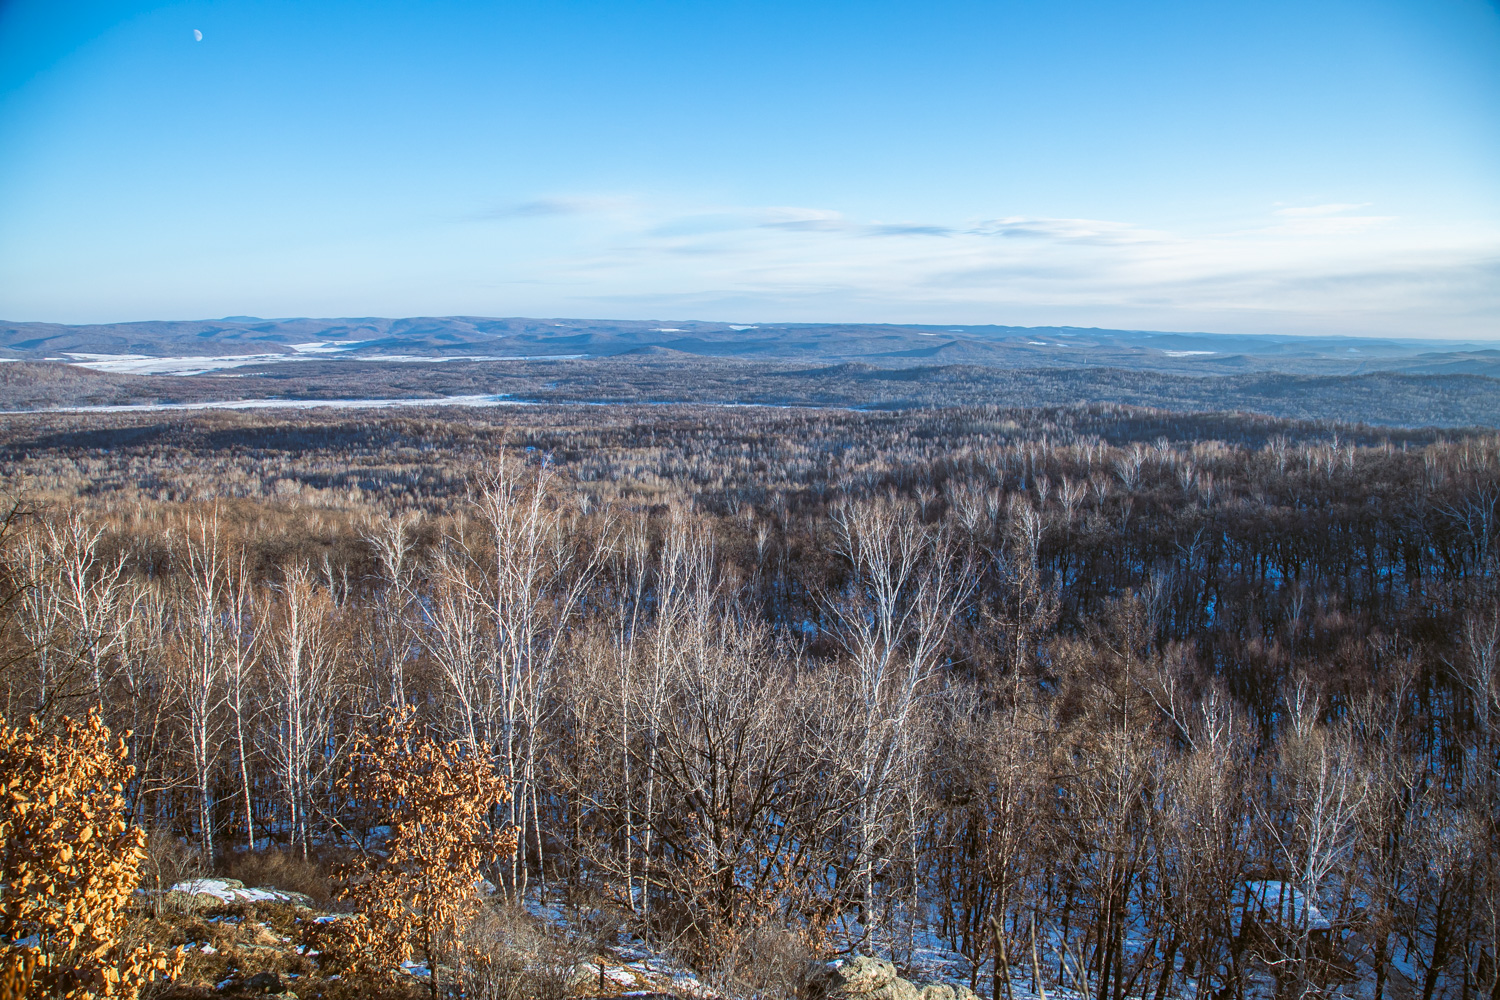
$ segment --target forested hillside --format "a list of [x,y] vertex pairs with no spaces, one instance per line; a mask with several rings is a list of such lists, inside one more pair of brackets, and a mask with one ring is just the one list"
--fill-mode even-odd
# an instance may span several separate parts
[[[617,923],[692,968],[726,996],[805,992],[804,963],[859,951],[913,969],[923,948],[953,952],[965,984],[992,998],[1045,988],[1102,1000],[1277,996],[1500,998],[1500,438],[1485,432],[1411,431],[1097,406],[1053,409],[972,408],[881,413],[679,407],[548,408],[511,413],[10,416],[0,428],[0,464],[15,504],[4,533],[4,720],[52,734],[91,712],[124,742],[123,808],[156,872],[288,877],[321,908],[363,907],[400,852],[404,815],[424,772],[474,806],[452,843],[491,837],[479,868],[500,901],[565,901]],[[465,908],[424,942],[430,968],[471,996],[488,975],[470,959],[495,927]],[[359,991],[369,963],[329,944],[302,991]],[[416,934],[441,897],[412,892],[399,934]],[[196,957],[171,989],[189,996],[213,983]],[[454,899],[475,892],[467,875],[444,884]]]

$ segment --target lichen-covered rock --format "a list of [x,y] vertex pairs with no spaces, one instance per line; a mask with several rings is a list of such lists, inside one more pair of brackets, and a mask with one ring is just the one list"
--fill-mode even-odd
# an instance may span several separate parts
[[187,909],[193,909],[195,904],[200,906],[209,901],[230,903],[280,902],[302,907],[311,907],[313,901],[307,896],[300,893],[269,888],[248,888],[239,880],[227,878],[200,878],[177,883],[165,895],[165,903]]
[[[878,958],[857,955],[850,958],[829,963],[814,968],[809,976],[808,989],[813,997],[841,997],[866,996],[888,986],[897,979],[896,970],[892,963]],[[879,1000],[899,1000],[883,997]]]
[[916,985],[900,977],[894,977],[890,982],[869,994],[870,1000],[921,1000],[921,992]]
[[814,966],[809,972],[806,991],[811,1000],[980,1000],[967,986],[937,982],[922,984],[914,983],[898,976],[894,964],[881,959],[857,955],[849,959]]
[[926,984],[918,984],[920,1000],[979,1000],[977,994],[966,985],[935,982]]

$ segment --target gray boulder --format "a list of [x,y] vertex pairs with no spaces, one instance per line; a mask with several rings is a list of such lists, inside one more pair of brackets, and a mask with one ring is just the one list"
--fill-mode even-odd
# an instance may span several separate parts
[[890,982],[867,995],[874,1000],[921,1000],[922,993],[914,984],[902,978],[895,977]]
[[931,983],[921,987],[921,1000],[979,1000],[977,994],[966,985],[945,983]]
[[[896,970],[892,963],[878,958],[857,955],[850,958],[817,966],[810,972],[808,984],[809,991],[813,997],[842,997],[867,996],[888,986],[897,979]],[[912,998],[883,998],[879,1000],[916,1000]]]
[[881,959],[857,955],[850,958],[825,964],[817,963],[809,970],[806,993],[814,1000],[978,1000],[976,994],[966,986],[943,983],[916,984],[898,976],[894,964]]

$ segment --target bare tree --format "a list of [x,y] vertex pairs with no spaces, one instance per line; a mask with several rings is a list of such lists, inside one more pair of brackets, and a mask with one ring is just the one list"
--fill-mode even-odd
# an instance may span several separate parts
[[1277,792],[1269,803],[1256,805],[1260,826],[1272,849],[1274,862],[1287,876],[1293,891],[1307,902],[1291,904],[1293,938],[1288,948],[1270,958],[1271,963],[1290,976],[1299,997],[1317,988],[1325,977],[1314,964],[1311,945],[1316,911],[1330,876],[1351,860],[1358,833],[1358,821],[1367,797],[1367,779],[1345,724],[1330,726],[1317,722],[1318,698],[1308,681],[1300,679],[1289,689],[1286,699],[1290,730],[1277,745]]
[[130,620],[132,599],[140,593],[126,578],[127,552],[107,555],[103,548],[104,526],[90,523],[76,508],[60,517],[45,518],[20,541],[17,554],[23,575],[35,584],[26,588],[18,608],[18,623],[34,656],[37,673],[35,710],[46,716],[61,704],[85,698],[100,706],[105,698],[107,666],[124,639],[124,624]]
[[384,699],[390,707],[406,705],[405,668],[412,642],[411,626],[416,598],[415,583],[418,566],[415,549],[415,534],[420,525],[420,514],[408,511],[371,520],[364,528],[364,539],[375,551],[381,572],[381,589],[374,602],[380,646],[378,654],[386,669],[387,690]]
[[522,835],[518,891],[525,893],[529,865],[544,873],[544,850],[539,813],[538,754],[547,693],[566,624],[600,564],[601,549],[580,535],[564,531],[558,498],[552,495],[553,471],[545,457],[524,487],[515,473],[498,467],[478,500],[480,512],[494,539],[497,576],[495,616],[501,639],[502,738],[509,772],[519,791],[516,814]]
[[330,594],[316,585],[310,568],[301,564],[290,569],[275,595],[272,624],[266,636],[270,706],[261,730],[264,749],[274,764],[287,812],[285,826],[290,843],[306,856],[311,842],[310,816],[315,785],[328,774],[334,762],[329,746],[338,694],[335,623],[335,611]]
[[198,835],[203,858],[211,864],[214,857],[214,814],[213,785],[217,767],[222,718],[219,711],[225,701],[224,682],[231,641],[224,617],[227,603],[227,558],[221,538],[217,511],[190,519],[181,546],[182,571],[178,576],[182,590],[174,601],[177,617],[176,628],[172,631],[176,687],[186,711],[186,726],[192,761],[192,785],[196,802]]
[[940,662],[942,643],[959,608],[975,586],[967,564],[955,571],[946,536],[924,530],[911,510],[890,500],[838,506],[833,512],[834,548],[848,563],[852,580],[842,596],[825,602],[851,663],[846,698],[849,741],[847,767],[855,802],[851,867],[860,890],[863,937],[867,941],[877,930],[876,879],[886,860],[881,854],[900,796],[899,774],[912,764],[902,756],[919,745],[907,735],[927,686]]

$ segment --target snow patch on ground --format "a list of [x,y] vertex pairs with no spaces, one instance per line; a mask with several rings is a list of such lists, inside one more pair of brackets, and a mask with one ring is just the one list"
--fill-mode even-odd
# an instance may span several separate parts
[[502,356],[474,355],[431,356],[409,355],[365,355],[346,359],[354,361],[400,362],[407,363],[438,363],[454,361],[532,361],[569,360],[587,358],[587,354],[564,354],[562,355],[538,355],[524,356],[520,355]]
[[275,354],[254,354],[230,356],[196,356],[154,357],[142,355],[123,355],[68,352],[71,365],[97,371],[121,374],[187,376],[250,365],[299,360],[297,355]]
[[1298,930],[1305,928],[1314,931],[1327,930],[1332,926],[1315,904],[1311,903],[1301,891],[1289,883],[1277,881],[1252,881],[1245,884],[1248,898],[1254,901],[1263,912],[1269,915],[1282,927]]
[[334,340],[336,341],[308,342],[289,345],[295,353],[332,353],[350,350],[356,345],[365,343],[365,340]]
[[168,891],[193,896],[209,896],[226,903],[247,902],[305,902],[308,898],[300,894],[271,889],[247,887],[236,880],[226,879],[200,878],[177,883]]
[[0,411],[4,415],[52,413],[117,413],[208,410],[316,409],[321,408],[348,409],[368,409],[415,406],[419,407],[442,406],[486,407],[521,405],[521,401],[511,399],[503,394],[493,395],[462,395],[423,399],[406,398],[293,400],[279,399],[238,400],[194,403],[124,404],[63,407],[27,410]]
[[[598,954],[594,961],[581,963],[575,970],[575,980],[582,985],[597,983],[602,970],[604,979],[618,987],[632,987],[625,995],[636,993],[668,993],[707,1000],[718,995],[714,989],[701,981],[692,971],[630,933],[627,926],[620,925],[615,943]],[[534,896],[527,899],[526,908],[529,914],[538,921],[563,930],[575,930],[581,920],[597,919],[599,914],[593,911],[581,913]]]
[[289,345],[293,353],[266,353],[220,356],[179,356],[157,357],[143,355],[66,352],[67,364],[92,370],[119,374],[189,376],[252,365],[276,364],[302,361],[329,360],[410,363],[438,363],[456,361],[478,361],[565,360],[585,358],[586,354],[547,355],[531,356],[450,355],[438,356],[393,354],[357,355],[348,353],[365,341],[330,341]]

